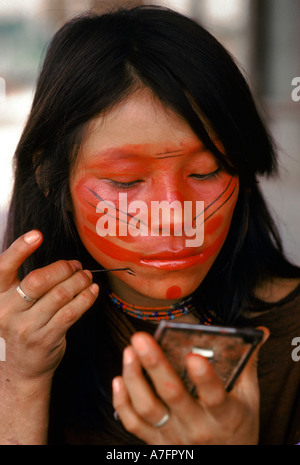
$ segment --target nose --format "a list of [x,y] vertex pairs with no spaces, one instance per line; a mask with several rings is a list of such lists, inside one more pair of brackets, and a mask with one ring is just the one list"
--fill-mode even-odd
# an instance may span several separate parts
[[152,201],[166,201],[170,203],[174,201],[178,201],[182,203],[186,200],[186,194],[185,189],[184,182],[180,174],[172,173],[161,173],[161,175],[157,178],[154,186],[152,192]]
[[170,176],[166,176],[158,182],[152,198],[151,199],[151,206],[150,211],[151,215],[150,222],[152,235],[171,236],[169,235],[181,236],[184,228],[183,222],[184,214],[184,202],[185,198],[184,193],[182,190],[182,181],[180,189],[180,182]]

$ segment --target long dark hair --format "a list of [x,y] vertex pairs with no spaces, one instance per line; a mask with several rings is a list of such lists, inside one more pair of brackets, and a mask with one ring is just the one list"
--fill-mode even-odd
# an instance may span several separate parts
[[[240,180],[240,192],[227,240],[209,273],[195,294],[203,306],[211,307],[226,323],[235,322],[241,310],[252,303],[255,286],[272,276],[291,277],[299,276],[299,269],[285,259],[278,233],[260,192],[257,180],[257,175],[270,175],[276,172],[276,158],[273,143],[259,115],[245,79],[230,55],[210,33],[190,19],[164,8],[145,6],[114,11],[100,16],[89,13],[71,20],[58,31],[51,42],[37,84],[34,99],[27,123],[15,154],[15,180],[5,239],[4,249],[24,232],[34,228],[41,230],[44,235],[44,243],[26,262],[20,270],[20,279],[31,270],[59,259],[79,259],[87,267],[94,261],[82,246],[68,206],[70,202],[69,180],[79,147],[84,126],[90,119],[111,108],[140,87],[146,86],[165,104],[183,117],[202,141],[228,171],[238,175]],[[99,342],[99,333],[103,339],[101,347],[110,347],[110,358],[121,337],[126,340],[124,328],[132,328],[123,315],[114,323],[110,312],[103,312],[101,317],[104,323],[98,327],[94,340]],[[100,378],[98,395],[89,387],[90,399],[98,399],[98,410],[105,416],[111,407],[105,384]],[[211,132],[217,134],[225,149],[225,157],[212,142]],[[83,402],[87,416],[96,418],[95,409]],[[93,363],[87,364],[82,362],[82,370],[89,370]],[[110,326],[109,339],[102,329]],[[66,358],[72,366],[72,357],[67,354]],[[87,316],[82,324],[89,328]],[[93,370],[85,375],[92,376]],[[105,373],[103,368],[97,372]]]

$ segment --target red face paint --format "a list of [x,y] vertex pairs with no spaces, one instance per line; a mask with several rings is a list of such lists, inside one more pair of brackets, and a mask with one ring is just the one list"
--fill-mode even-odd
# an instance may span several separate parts
[[168,300],[179,299],[181,297],[182,291],[180,287],[178,286],[173,286],[169,288],[166,293],[166,297]]
[[[216,176],[208,176],[218,169],[218,163],[212,154],[208,152],[187,124],[173,112],[164,107],[151,96],[142,93],[137,96],[134,95],[114,109],[90,123],[77,160],[70,186],[73,204],[74,218],[80,236],[85,247],[98,263],[107,268],[127,265],[137,273],[135,277],[126,274],[118,276],[131,296],[134,291],[137,305],[141,295],[151,298],[176,300],[192,293],[205,277],[225,241],[238,194],[238,180],[222,171]],[[206,209],[203,216],[204,226],[204,243],[200,248],[185,247],[186,236],[176,237],[171,233],[169,237],[138,236],[100,237],[96,231],[97,221],[104,215],[95,211],[100,199],[111,201],[115,204],[117,212],[117,224],[123,222],[127,225],[134,215],[123,212],[119,205],[119,192],[127,192],[128,202],[142,201],[149,206],[151,201],[189,201],[193,203],[202,199]],[[172,253],[177,252],[187,257],[182,257]],[[123,299],[129,298],[124,290]],[[124,188],[121,183],[127,183],[129,187]]]
[[221,226],[224,220],[224,219],[222,215],[219,215],[214,218],[210,219],[205,226],[205,234],[214,234]]
[[[126,262],[133,263],[140,266],[147,265],[147,259],[150,260],[150,256],[145,259],[145,256],[142,251],[138,252],[129,250],[121,246],[116,244],[109,239],[99,236],[84,225],[84,235],[102,252],[109,257],[120,262]],[[198,264],[203,264],[213,255],[214,255],[225,239],[227,234],[227,229],[209,246],[204,248],[196,255]],[[155,255],[152,260],[155,261]],[[195,252],[190,249],[191,253]],[[173,256],[173,260],[176,261]]]
[[133,263],[137,263],[140,257],[140,254],[136,252],[128,250],[123,247],[119,246],[111,241],[111,239],[107,239],[103,237],[99,237],[95,232],[93,232],[88,228],[84,225],[84,231],[86,236],[100,251],[104,252],[107,256],[119,261],[125,261]]

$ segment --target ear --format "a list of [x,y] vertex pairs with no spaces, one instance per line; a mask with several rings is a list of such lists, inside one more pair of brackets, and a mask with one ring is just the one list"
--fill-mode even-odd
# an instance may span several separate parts
[[40,160],[42,155],[42,151],[40,151],[33,154],[32,161],[33,167],[35,174],[36,181],[40,191],[46,197],[48,197],[49,191],[49,187],[48,185],[43,178],[42,173],[43,168],[42,168]]
[[[50,184],[48,180],[47,171],[50,172],[51,168],[51,164],[49,160],[45,161],[46,162],[41,163],[41,159],[42,151],[33,154],[33,165],[35,173],[36,182],[40,191],[45,198],[48,198],[50,190]],[[73,215],[73,206],[72,202],[71,195],[68,189],[64,196],[65,197],[66,209],[69,212]],[[54,202],[57,204],[60,202],[56,201]]]

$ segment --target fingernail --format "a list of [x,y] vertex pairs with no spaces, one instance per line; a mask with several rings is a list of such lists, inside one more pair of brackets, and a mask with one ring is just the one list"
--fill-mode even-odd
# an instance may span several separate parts
[[114,392],[117,393],[121,390],[121,382],[119,378],[114,378],[112,381],[112,387]]
[[38,231],[34,230],[29,232],[24,235],[24,241],[28,244],[30,245],[36,242],[40,239],[41,235]]
[[80,262],[76,260],[73,260],[73,263],[76,269],[78,270],[82,270],[82,266]]
[[127,365],[131,364],[134,360],[134,356],[133,351],[131,347],[127,347],[126,349],[125,347],[123,354],[123,358],[124,364],[128,364]]
[[92,280],[93,280],[93,276],[91,272],[88,270],[83,270],[86,275]]
[[99,292],[99,286],[95,283],[93,283],[93,284],[89,286],[90,291],[97,297]]
[[145,355],[148,353],[149,349],[147,342],[147,341],[144,340],[144,337],[141,337],[137,335],[132,339],[132,342],[134,347],[141,356]]
[[192,354],[188,354],[188,361],[191,371],[192,371],[196,374],[194,375],[202,376],[206,373],[206,369],[207,369],[206,365],[202,359],[197,355]]

